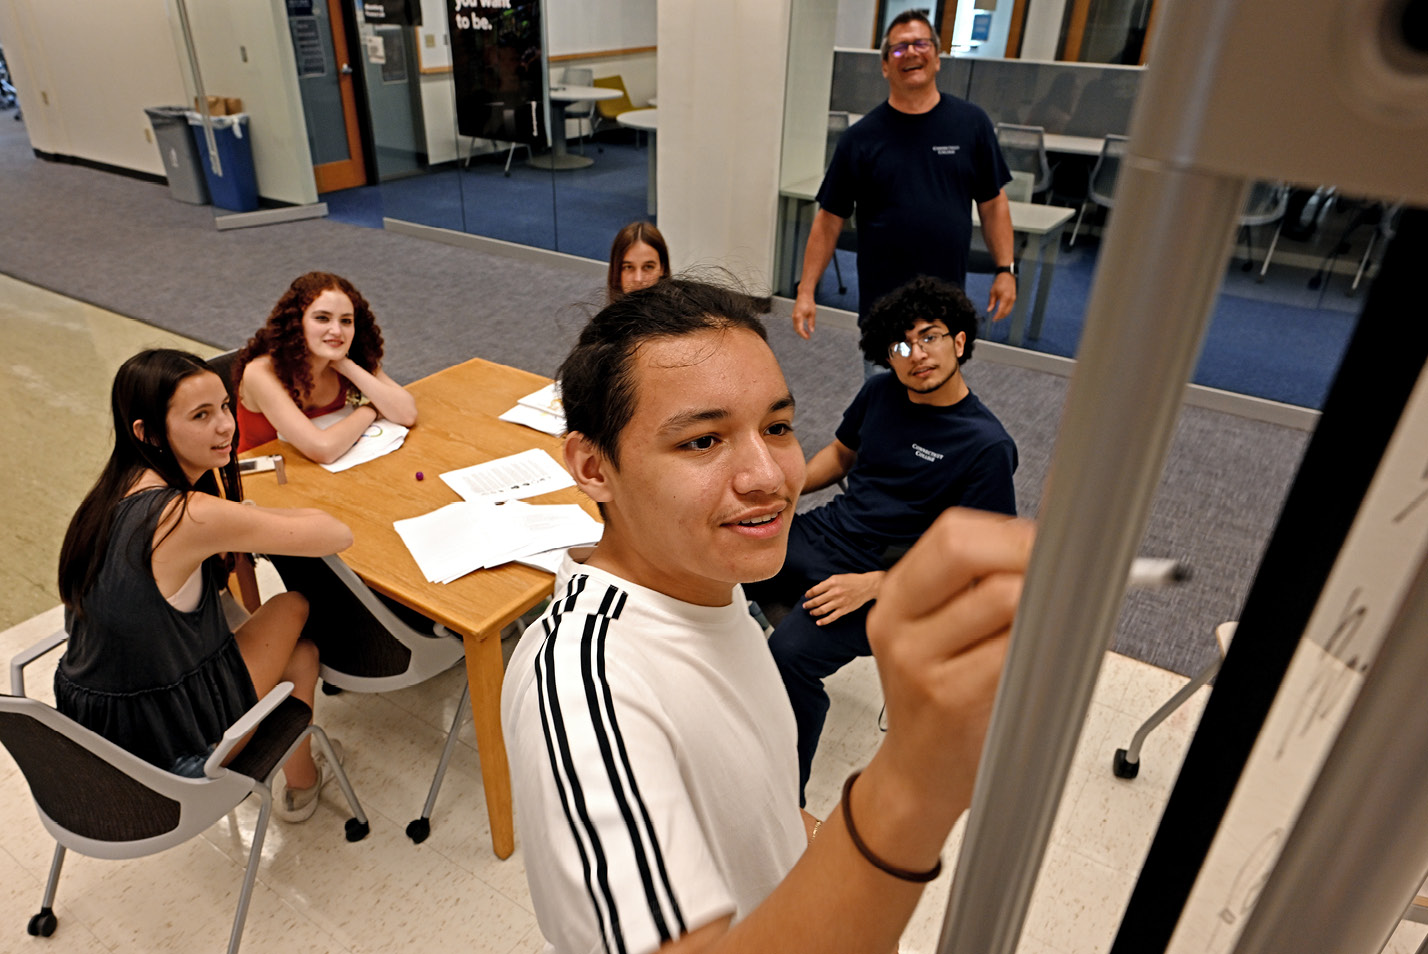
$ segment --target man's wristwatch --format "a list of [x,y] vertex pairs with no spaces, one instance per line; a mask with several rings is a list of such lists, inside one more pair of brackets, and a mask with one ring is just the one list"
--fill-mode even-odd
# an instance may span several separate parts
[[1012,275],[1013,279],[1017,277],[1015,261],[1012,264],[996,266],[993,270],[993,274],[1002,274],[1004,273]]

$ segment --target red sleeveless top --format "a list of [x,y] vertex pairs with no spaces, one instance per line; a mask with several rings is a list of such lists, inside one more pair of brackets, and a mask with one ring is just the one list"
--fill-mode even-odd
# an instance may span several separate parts
[[[239,444],[236,452],[241,453],[277,438],[276,430],[262,413],[249,410],[239,401],[235,401],[234,409],[239,433]],[[335,400],[324,407],[305,409],[303,413],[310,419],[338,410],[345,404],[350,385],[345,379]]]

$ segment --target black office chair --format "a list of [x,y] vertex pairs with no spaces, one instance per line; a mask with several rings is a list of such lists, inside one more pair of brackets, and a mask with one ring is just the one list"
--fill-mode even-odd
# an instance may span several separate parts
[[1114,204],[1114,196],[1120,163],[1127,150],[1128,137],[1108,133],[1104,140],[1100,155],[1091,173],[1087,198],[1082,203],[1067,247],[1074,245],[1085,211],[1089,205],[1094,204],[1110,210]]
[[[338,556],[315,558],[269,555],[286,588],[303,594],[314,607],[303,634],[318,646],[322,678],[326,686],[361,693],[384,692],[419,684],[452,668],[465,658],[462,638],[403,605],[374,593]],[[463,690],[421,815],[406,826],[406,834],[417,844],[430,834],[430,818],[469,706],[469,687],[463,680]]]
[[999,123],[995,127],[996,138],[1004,158],[1014,175],[1030,182],[1029,192],[1022,201],[1033,201],[1034,196],[1041,195],[1048,199],[1053,173],[1045,148],[1044,129],[1040,126]]
[[1256,281],[1263,282],[1282,231],[1290,190],[1284,182],[1257,181],[1253,185],[1238,220],[1239,234],[1244,238],[1246,249],[1246,258],[1241,267],[1246,272],[1253,270],[1253,253],[1252,240],[1254,227],[1275,223],[1275,228]]
[[[43,826],[57,842],[40,909],[26,925],[29,935],[50,937],[59,923],[52,909],[63,862],[68,849],[94,858],[125,859],[150,856],[198,836],[251,795],[259,796],[260,806],[228,946],[229,954],[237,954],[272,808],[272,779],[309,734],[324,753],[354,815],[346,823],[347,841],[359,841],[369,833],[369,823],[323,730],[311,723],[312,709],[290,696],[292,683],[281,683],[226,731],[204,766],[204,777],[195,779],[173,774],[141,759],[43,703],[25,696],[23,668],[68,639],[62,630],[16,656],[11,663],[12,695],[0,695],[0,741],[13,757],[28,784]],[[250,732],[253,736],[226,767],[221,763]]]

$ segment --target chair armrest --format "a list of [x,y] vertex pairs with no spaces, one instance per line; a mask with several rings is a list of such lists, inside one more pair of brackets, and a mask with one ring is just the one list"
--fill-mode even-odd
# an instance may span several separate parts
[[255,730],[260,723],[290,695],[294,687],[291,682],[283,681],[278,684],[228,728],[217,745],[204,764],[204,775],[210,778],[218,777],[223,770],[223,765],[237,744]]
[[67,640],[68,636],[67,632],[61,629],[14,656],[11,661],[11,695],[25,697],[23,668]]

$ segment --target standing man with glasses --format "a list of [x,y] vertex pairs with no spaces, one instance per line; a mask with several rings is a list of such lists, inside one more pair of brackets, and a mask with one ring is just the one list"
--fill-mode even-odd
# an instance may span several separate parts
[[808,240],[793,315],[794,330],[809,339],[816,323],[815,289],[831,258],[846,219],[856,213],[860,327],[879,298],[920,274],[933,275],[964,287],[972,232],[971,203],[977,202],[983,236],[998,268],[987,306],[994,321],[1009,315],[1017,298],[1013,236],[1008,200],[1002,188],[1012,177],[996,141],[995,128],[982,108],[938,91],[939,51],[931,25],[922,11],[909,10],[894,18],[881,45],[882,72],[889,85],[889,98],[849,128],[840,139],[817,196],[818,208]]
[[957,286],[923,275],[879,300],[863,324],[860,346],[867,361],[892,370],[869,378],[847,410],[832,442],[808,460],[805,491],[816,491],[846,477],[848,489],[823,506],[798,514],[792,523],[786,559],[777,577],[745,586],[747,594],[762,606],[794,604],[768,641],[793,706],[797,726],[801,785],[805,788],[829,704],[822,680],[856,657],[870,655],[865,619],[884,582],[889,561],[916,542],[944,509],[955,506],[1015,515],[1013,475],[1018,461],[1016,445],[995,416],[970,390],[960,369],[971,357],[979,323],[975,307]]

